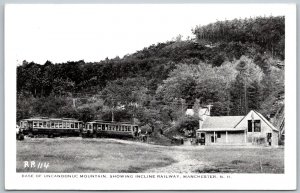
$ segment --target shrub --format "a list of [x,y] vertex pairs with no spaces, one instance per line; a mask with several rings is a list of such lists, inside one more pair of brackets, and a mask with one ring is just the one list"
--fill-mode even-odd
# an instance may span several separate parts
[[178,121],[175,126],[175,129],[181,133],[185,133],[185,135],[189,135],[189,137],[193,137],[195,136],[195,132],[199,127],[199,118],[194,116],[182,116]]

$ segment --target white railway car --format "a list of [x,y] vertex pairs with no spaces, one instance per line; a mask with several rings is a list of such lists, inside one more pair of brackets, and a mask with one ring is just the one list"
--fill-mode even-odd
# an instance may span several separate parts
[[84,125],[83,122],[72,118],[49,118],[43,117],[39,118],[40,117],[36,118],[24,119],[20,121],[20,128],[22,129],[24,134],[30,136],[30,137],[35,136],[42,136],[42,135],[50,137],[61,136],[80,136]]

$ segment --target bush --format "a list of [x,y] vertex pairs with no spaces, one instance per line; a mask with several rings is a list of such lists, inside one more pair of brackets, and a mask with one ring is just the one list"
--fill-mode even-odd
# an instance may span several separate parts
[[58,111],[58,117],[67,118],[77,118],[79,117],[79,113],[75,108],[68,106],[65,106],[61,107]]
[[81,108],[83,109],[79,109],[78,112],[78,117],[77,117],[80,121],[87,122],[94,120],[96,116],[96,113],[94,109],[90,108]]
[[[130,122],[132,118],[132,116],[128,111],[124,110],[114,110],[114,121],[119,122]],[[102,120],[107,121],[112,121],[112,112],[111,110],[109,111],[105,111],[101,113],[103,113],[101,117]]]
[[181,133],[185,133],[184,134],[189,136],[190,137],[194,137],[195,135],[196,130],[199,128],[199,118],[194,116],[184,116],[179,119],[175,126],[175,129]]

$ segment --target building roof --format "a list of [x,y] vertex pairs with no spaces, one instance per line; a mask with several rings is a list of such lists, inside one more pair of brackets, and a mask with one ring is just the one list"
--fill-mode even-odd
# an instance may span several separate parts
[[237,127],[242,121],[245,118],[251,113],[254,113],[258,115],[261,119],[263,121],[273,130],[276,131],[278,131],[265,117],[256,111],[252,110],[245,116],[208,116],[203,122],[202,128],[198,130],[203,131],[236,131],[245,130],[246,128]]
[[202,129],[200,130],[207,129],[215,129],[219,128],[219,129],[223,128],[224,129],[231,130],[242,120],[244,116],[208,116],[205,120],[202,126]]
[[272,125],[273,124],[269,122],[263,115],[256,111],[253,111],[257,114],[258,114],[259,117],[271,128],[273,129],[271,130],[280,131]]
[[193,116],[195,114],[193,109],[187,109],[185,114],[191,116]]
[[247,128],[202,128],[201,131],[243,131]]
[[47,121],[67,121],[72,122],[70,121],[75,122],[83,122],[73,118],[51,118],[41,117],[43,118],[37,117],[32,117],[34,118],[23,119],[20,121],[42,121],[40,122]]
[[208,108],[200,108],[199,111],[199,116],[205,115],[209,115],[209,113]]

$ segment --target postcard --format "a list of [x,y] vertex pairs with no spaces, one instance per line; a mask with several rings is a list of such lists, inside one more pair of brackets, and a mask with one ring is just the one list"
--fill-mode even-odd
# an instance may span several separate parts
[[10,190],[292,190],[296,188],[296,6],[291,4],[6,4],[5,11],[5,189]]

